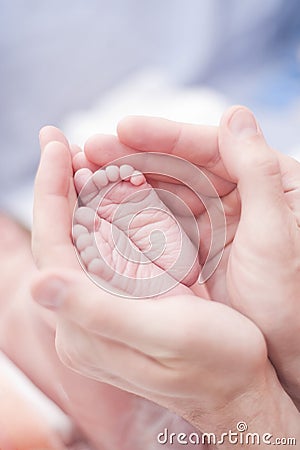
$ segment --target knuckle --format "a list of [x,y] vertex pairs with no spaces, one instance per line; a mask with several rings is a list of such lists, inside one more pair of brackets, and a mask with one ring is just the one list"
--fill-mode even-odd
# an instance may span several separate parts
[[263,174],[268,176],[277,175],[280,173],[280,168],[278,160],[276,158],[270,157],[272,158],[262,158],[261,161],[258,162],[258,167]]
[[248,166],[250,166],[253,170],[258,171],[263,175],[265,176],[269,176],[278,175],[280,172],[280,167],[279,162],[275,155],[269,154],[262,154],[255,152],[256,153],[251,153],[249,157],[247,158],[248,160]]

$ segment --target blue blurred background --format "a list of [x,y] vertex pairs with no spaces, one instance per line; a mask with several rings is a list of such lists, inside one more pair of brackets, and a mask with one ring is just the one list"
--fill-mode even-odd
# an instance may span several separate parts
[[[1,91],[0,136],[1,142],[0,187],[0,207],[15,212],[25,208],[27,192],[29,198],[39,155],[37,136],[39,128],[48,123],[63,127],[77,110],[82,117],[98,105],[101,110],[101,99],[138,74],[147,77],[147,73],[159,72],[164,78],[164,87],[171,85],[182,93],[176,107],[183,112],[180,120],[185,120],[185,113],[190,107],[184,100],[184,91],[191,93],[196,89],[214,95],[212,105],[219,96],[220,103],[216,110],[216,117],[220,116],[220,105],[238,103],[246,104],[256,113],[270,143],[283,151],[293,153],[300,147],[300,2],[296,0],[171,0],[144,2],[137,0],[53,0],[49,2],[38,0],[0,0],[0,48],[1,60],[0,71]],[[117,90],[110,107],[121,114],[125,107],[118,104],[118,96],[122,91]],[[148,76],[147,83],[140,83],[139,89],[151,90],[158,78]],[[123,104],[134,89],[131,83],[131,93],[123,96]],[[98,131],[105,131],[99,118]],[[139,107],[136,103],[134,113],[139,113]],[[209,103],[207,95],[202,107]],[[141,113],[145,112],[145,105],[141,105]],[[196,101],[201,104],[201,94]],[[199,123],[204,115],[199,113]],[[21,202],[21,192],[25,197]],[[193,117],[197,118],[197,110]]]

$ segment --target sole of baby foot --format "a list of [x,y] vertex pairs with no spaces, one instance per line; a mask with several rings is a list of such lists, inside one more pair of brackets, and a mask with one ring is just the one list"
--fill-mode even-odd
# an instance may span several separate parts
[[[148,184],[144,175],[129,165],[120,166],[109,166],[104,170],[99,170],[93,173],[88,169],[80,169],[75,176],[75,185],[79,194],[78,207],[74,217],[73,236],[80,258],[88,272],[102,278],[129,295],[140,296],[155,296],[171,290],[180,282],[186,285],[194,284],[199,272],[197,250],[181,227],[178,221],[160,199],[155,190]],[[180,294],[184,290],[180,287]]]

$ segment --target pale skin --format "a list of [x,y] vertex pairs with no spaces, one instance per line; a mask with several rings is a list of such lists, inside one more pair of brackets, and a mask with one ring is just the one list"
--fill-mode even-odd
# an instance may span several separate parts
[[[57,335],[57,349],[63,361],[74,369],[97,380],[106,381],[128,391],[137,393],[177,412],[199,428],[221,430],[232,425],[241,412],[259,432],[262,426],[273,427],[269,432],[294,435],[299,426],[299,416],[292,402],[282,389],[267,359],[267,350],[262,333],[247,319],[227,306],[190,296],[166,297],[158,303],[151,301],[139,303],[113,297],[107,294],[99,295],[98,289],[85,278],[81,279],[71,271],[62,276],[62,270],[59,274],[52,270],[36,282],[33,292],[35,298],[47,304],[47,288],[51,290],[50,297],[57,300],[57,304],[47,307],[57,308],[64,322],[68,324],[68,333]],[[70,238],[70,210],[74,203],[74,192],[70,192],[71,166],[69,151],[62,137],[58,136],[61,142],[45,145],[36,185],[36,215],[34,245],[36,258],[41,268],[53,268],[59,260],[63,268],[75,268],[74,255]],[[227,177],[218,181],[222,190],[235,192],[228,196],[231,212],[235,210],[238,217],[240,207],[235,201],[237,197],[233,182],[239,180],[238,175],[228,175],[220,161],[216,164],[218,176],[223,172]],[[211,144],[206,147],[212,153],[216,140],[213,130],[209,129],[205,132],[199,128]],[[218,290],[222,286],[223,274],[221,269],[215,276],[208,289],[213,290],[218,275]],[[171,314],[176,327],[159,322],[156,317],[167,317]],[[114,140],[113,144],[116,152],[134,151]],[[73,346],[74,336],[82,338],[80,352]],[[168,126],[158,148],[163,151],[162,145],[168,143]],[[42,138],[42,146],[50,135],[57,131],[46,129]],[[90,358],[88,348],[99,349],[96,360]],[[280,412],[278,416],[268,419],[267,409]],[[211,331],[214,324],[223,336],[223,341]],[[227,362],[235,357],[239,360],[239,371],[233,361],[229,366]],[[203,154],[204,161],[218,160],[211,155]],[[224,382],[224,370],[231,370],[228,382]],[[49,223],[56,232],[48,236]],[[86,308],[86,292],[89,292],[89,309]],[[91,160],[92,147],[89,141],[90,150],[85,152]],[[210,387],[206,381],[206,374],[210,374]],[[133,364],[121,364],[125,358]],[[58,285],[52,282],[54,278],[60,280]],[[202,329],[195,317],[201,319]],[[147,145],[155,145],[151,138]],[[104,161],[93,161],[100,166]],[[49,184],[49,173],[54,174]],[[118,131],[122,139],[122,126]],[[233,221],[232,230],[238,224]],[[193,140],[189,137],[189,148]],[[227,256],[231,249],[227,247]],[[66,177],[66,169],[70,176]],[[199,360],[203,361],[199,368]]]
[[[247,118],[245,135],[235,136],[228,126],[234,112],[245,112],[246,108],[232,107],[223,117],[219,131],[212,127],[202,127],[153,118],[130,117],[119,123],[117,140],[112,136],[97,135],[86,143],[85,153],[90,162],[101,165],[113,158],[137,151],[160,151],[183,157],[204,169],[213,182],[222,199],[227,221],[227,242],[224,254],[218,269],[206,284],[212,298],[234,307],[255,322],[263,333],[267,341],[269,354],[283,384],[299,407],[300,383],[299,301],[300,207],[300,163],[291,158],[275,151],[268,146],[256,122],[254,131],[249,133]],[[189,202],[197,216],[200,229],[204,235],[207,227],[207,215],[203,214],[200,207],[184,188],[164,181],[157,181],[156,185],[175,192]],[[200,252],[200,260],[204,259]]]
[[[49,356],[45,359],[45,354],[41,349],[40,342],[37,336],[42,337],[37,332],[37,314],[39,310],[39,325],[43,316],[40,309],[32,302],[29,289],[29,283],[32,276],[36,271],[30,250],[30,233],[10,218],[1,213],[0,218],[1,241],[0,248],[1,258],[0,309],[0,348],[31,380],[49,397],[53,399],[62,406],[54,392],[53,386],[44,379],[45,370],[51,380],[53,373],[49,364]],[[68,427],[61,426],[61,422],[57,420],[53,423],[53,417],[49,417],[47,409],[42,409],[33,400],[28,401],[28,387],[24,390],[24,386],[10,374],[15,370],[0,357],[0,392],[1,396],[0,409],[0,447],[4,450],[14,449],[29,450],[38,448],[62,450],[68,448],[77,449],[76,443],[79,435]],[[44,335],[50,331],[46,329]]]

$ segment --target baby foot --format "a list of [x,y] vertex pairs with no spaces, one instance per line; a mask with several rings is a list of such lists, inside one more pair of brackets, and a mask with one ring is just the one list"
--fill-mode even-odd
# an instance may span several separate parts
[[116,166],[110,165],[104,170],[99,170],[93,173],[87,168],[78,170],[75,175],[75,186],[79,194],[78,207],[75,213],[73,235],[81,261],[88,272],[95,275],[121,291],[133,296],[149,296],[158,295],[171,289],[179,282],[189,286],[196,281],[199,271],[199,265],[197,255],[197,250],[170,211],[160,199],[154,189],[147,182],[143,174],[128,165]]

